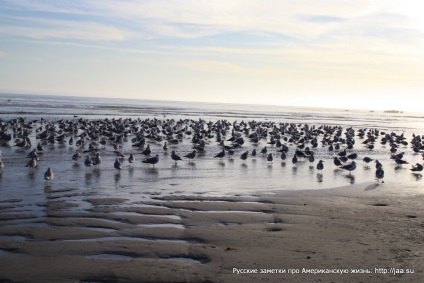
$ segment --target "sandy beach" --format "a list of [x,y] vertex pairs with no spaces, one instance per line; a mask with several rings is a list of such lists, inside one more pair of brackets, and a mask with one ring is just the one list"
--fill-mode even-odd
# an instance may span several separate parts
[[87,192],[86,199],[94,205],[88,213],[72,211],[73,204],[65,199],[72,196],[72,190],[49,191],[48,202],[37,204],[45,207],[46,217],[41,218],[27,213],[7,213],[8,209],[18,207],[20,199],[4,200],[0,205],[1,232],[0,241],[0,282],[421,282],[424,278],[423,250],[422,246],[424,225],[422,205],[424,196],[415,193],[406,186],[400,187],[389,184],[361,183],[353,186],[324,190],[296,191],[272,191],[260,194],[223,197],[176,194],[164,196],[152,196],[152,201],[125,207],[126,198],[99,198]]

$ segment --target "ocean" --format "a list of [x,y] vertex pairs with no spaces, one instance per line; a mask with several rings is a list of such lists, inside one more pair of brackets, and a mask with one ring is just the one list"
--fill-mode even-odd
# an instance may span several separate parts
[[[369,150],[362,143],[363,139],[356,137],[355,147],[347,152],[358,154],[357,167],[352,173],[336,168],[332,160],[336,152],[328,152],[328,146],[319,146],[314,149],[315,161],[301,160],[295,167],[291,161],[296,145],[287,143],[289,150],[286,161],[282,161],[275,147],[262,140],[256,145],[250,143],[246,137],[242,148],[236,150],[232,159],[226,156],[222,162],[214,157],[222,148],[212,139],[208,140],[205,153],[199,155],[191,162],[184,160],[175,165],[169,154],[174,149],[181,157],[192,151],[191,137],[186,137],[175,147],[170,146],[167,152],[162,149],[164,142],[148,141],[153,153],[158,153],[161,159],[155,167],[141,162],[144,157],[140,154],[141,150],[132,146],[131,136],[123,141],[122,150],[126,156],[123,165],[123,170],[119,173],[113,166],[116,156],[111,144],[101,149],[102,163],[98,168],[89,168],[88,175],[82,159],[78,163],[71,160],[73,153],[85,150],[65,143],[48,144],[35,138],[34,128],[30,136],[32,147],[22,149],[13,145],[15,138],[0,147],[5,168],[0,176],[0,201],[18,199],[20,211],[44,214],[44,207],[38,205],[56,193],[69,196],[67,201],[75,205],[68,210],[82,211],[92,206],[86,200],[87,196],[124,198],[130,203],[138,203],[152,199],[158,195],[181,194],[194,195],[250,195],[260,192],[273,192],[281,190],[317,190],[345,186],[365,182],[376,182],[374,162],[365,167],[361,159],[366,156],[380,160],[385,170],[384,182],[398,185],[400,195],[404,188],[420,191],[422,187],[422,174],[411,174],[410,164],[423,163],[423,157],[413,152],[410,145],[401,147],[398,152],[406,151],[404,159],[410,163],[399,168],[390,157],[389,145],[382,145],[377,141],[373,150]],[[327,109],[262,105],[251,105],[170,101],[136,100],[38,95],[0,94],[0,120],[4,122],[20,117],[26,117],[26,121],[45,119],[53,122],[63,119],[86,119],[90,120],[120,118],[143,119],[186,119],[211,121],[226,120],[231,122],[252,121],[304,124],[319,126],[327,125],[358,129],[376,129],[389,133],[403,134],[409,142],[413,134],[424,135],[424,113],[386,113],[382,111],[343,109]],[[43,143],[45,150],[33,172],[25,166],[28,160],[26,156],[39,142]],[[274,156],[272,164],[266,161],[266,157],[260,154],[255,158],[250,157],[244,162],[239,158],[242,152],[256,148],[259,152],[265,145]],[[56,178],[51,182],[45,181],[42,176],[48,167],[52,167]],[[324,169],[321,174],[315,169],[319,159],[324,160]],[[131,152],[135,155],[136,161],[132,166],[126,161]]]

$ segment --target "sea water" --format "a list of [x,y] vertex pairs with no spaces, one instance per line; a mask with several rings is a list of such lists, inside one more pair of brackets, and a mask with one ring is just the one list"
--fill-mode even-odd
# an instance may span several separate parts
[[[141,150],[131,146],[131,136],[124,141],[122,149],[126,156],[122,171],[118,172],[113,166],[116,156],[111,144],[101,150],[102,164],[96,168],[85,169],[83,158],[78,162],[72,161],[72,155],[80,149],[67,143],[49,145],[44,142],[44,152],[40,157],[37,168],[33,170],[25,167],[28,160],[26,156],[40,141],[35,138],[35,128],[31,134],[32,148],[22,149],[14,145],[14,139],[7,145],[0,147],[5,168],[0,176],[0,202],[13,205],[15,199],[20,200],[10,212],[15,212],[42,215],[45,207],[39,205],[49,200],[64,200],[78,204],[70,210],[81,211],[92,207],[86,198],[95,197],[122,198],[127,200],[126,204],[153,200],[152,196],[175,194],[192,195],[250,195],[263,192],[286,190],[314,190],[345,186],[366,182],[375,182],[375,164],[365,166],[361,160],[366,156],[380,160],[384,167],[386,184],[394,184],[399,187],[400,195],[404,186],[413,187],[419,193],[422,189],[422,174],[411,174],[410,164],[399,167],[390,158],[389,146],[376,142],[373,150],[367,149],[359,137],[355,137],[356,143],[352,152],[358,153],[357,169],[350,174],[336,167],[332,160],[336,153],[328,152],[328,146],[315,148],[315,163],[303,159],[294,166],[291,161],[296,145],[287,144],[290,149],[286,161],[282,161],[278,152],[264,140],[253,146],[245,136],[246,143],[230,159],[227,155],[222,161],[214,157],[221,149],[214,139],[209,140],[204,154],[200,154],[191,162],[184,160],[175,164],[170,155],[172,149],[182,156],[192,151],[192,144],[188,136],[176,147],[169,146],[167,153],[162,148],[164,142],[148,142],[154,154],[159,153],[160,162],[154,166],[142,163]],[[19,117],[26,117],[26,121],[45,119],[53,122],[62,119],[89,119],[120,118],[145,119],[149,118],[166,119],[187,119],[213,121],[224,119],[230,121],[257,121],[304,124],[319,126],[324,125],[359,128],[377,128],[381,131],[403,134],[410,140],[413,134],[424,135],[424,113],[386,113],[382,111],[341,109],[328,109],[275,106],[166,101],[136,100],[5,94],[0,94],[0,119],[6,121]],[[404,159],[413,164],[423,162],[421,154],[414,154],[409,145],[398,149],[406,152]],[[255,158],[249,157],[244,163],[240,158],[241,153],[247,150],[251,152],[255,147],[259,153]],[[273,162],[269,163],[259,152],[266,145],[269,153],[275,153]],[[55,177],[51,182],[43,180],[43,175],[49,166],[53,169]],[[319,159],[324,160],[324,169],[321,173],[315,169]],[[126,161],[130,153],[135,154],[136,162],[131,165]]]

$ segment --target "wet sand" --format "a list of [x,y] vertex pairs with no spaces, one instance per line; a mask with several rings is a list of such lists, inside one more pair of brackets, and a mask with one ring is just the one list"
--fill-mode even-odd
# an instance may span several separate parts
[[[45,215],[40,216],[26,211],[16,212],[20,199],[3,200],[0,204],[0,282],[7,282],[367,282],[424,282],[424,228],[423,195],[406,186],[399,187],[391,184],[362,183],[337,189],[301,191],[272,191],[259,194],[222,197],[177,194],[152,196],[152,200],[126,206],[125,198],[103,198],[87,194],[86,200],[94,206],[88,210],[73,210],[74,204],[64,196],[73,196],[70,191],[52,192],[48,202],[37,204],[45,208]],[[375,272],[377,268],[402,270],[413,269],[413,274],[384,274]],[[311,274],[306,271],[321,272],[320,270],[336,272],[341,268],[348,274]],[[352,269],[365,269],[360,273],[352,274]],[[254,275],[237,272],[258,272]]]

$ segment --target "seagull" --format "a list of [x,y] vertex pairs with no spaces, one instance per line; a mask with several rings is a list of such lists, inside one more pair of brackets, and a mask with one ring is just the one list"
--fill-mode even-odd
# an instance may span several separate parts
[[44,150],[41,144],[39,142],[37,146],[37,151],[39,152],[43,152]]
[[5,167],[4,163],[0,160],[0,173],[3,173],[3,168]]
[[141,162],[146,163],[148,163],[153,165],[154,168],[154,164],[158,163],[159,159],[159,154],[156,154],[156,156],[151,158],[146,159]]
[[[251,154],[253,158],[254,157],[255,157],[257,153],[256,154],[256,149],[253,149]],[[424,155],[423,158],[424,160]]]
[[122,170],[122,165],[120,161],[119,162],[119,158],[116,158],[116,159],[114,163],[114,168],[118,170],[118,171]]
[[267,161],[272,163],[273,159],[273,157],[272,153],[269,153],[267,157]]
[[295,154],[292,159],[292,163],[295,165],[298,161],[297,157]]
[[[375,174],[377,179],[378,182],[380,180],[378,179],[383,179],[384,177],[384,171],[382,167],[381,167],[377,169]],[[384,181],[381,182],[384,183]]]
[[240,158],[245,162],[248,156],[249,152],[250,151],[247,151],[243,153]]
[[82,156],[81,155],[79,152],[77,152],[72,156],[72,160],[77,161],[80,159],[81,159]]
[[423,165],[419,164],[421,163],[416,163],[415,167],[413,164],[412,167],[410,170],[414,172],[419,172],[423,170]]
[[373,162],[373,159],[369,157],[364,157],[363,160],[368,166],[368,162],[369,164],[372,160]]
[[396,165],[397,164],[400,166],[404,164],[408,164],[408,162],[399,158],[395,158]]
[[351,163],[347,165],[341,166],[341,168],[349,171],[349,175],[351,175],[351,171],[355,170],[356,169],[356,165],[355,161],[352,161]]
[[145,150],[144,150],[140,153],[147,156],[148,155],[150,155],[151,151],[150,149],[150,145],[148,144]]
[[261,151],[261,153],[265,155],[267,152],[267,150],[266,145]]
[[349,155],[347,155],[347,158],[352,160],[357,158],[358,157],[357,153],[353,153]]
[[35,148],[30,152],[28,153],[27,158],[31,158],[31,159],[33,158],[37,160],[38,161],[39,159],[36,148]]
[[391,156],[391,159],[402,159],[405,153],[406,152],[401,152],[401,153],[394,155]]
[[177,161],[182,160],[181,157],[176,154],[174,150],[171,152],[171,157],[175,162],[176,165],[177,163]]
[[101,164],[102,160],[100,156],[100,153],[96,153],[96,155],[93,159],[92,161],[93,165],[97,165]]
[[337,154],[341,157],[345,157],[347,154],[346,149],[345,149]]
[[84,160],[84,164],[86,167],[86,174],[88,169],[88,168],[92,166],[93,164],[93,162],[90,156],[88,155],[87,154],[85,161]]
[[340,160],[336,157],[334,157],[333,163],[335,164],[333,165],[340,166],[338,167],[342,166],[342,164]]
[[195,158],[196,154],[196,150],[193,150],[192,152],[184,156],[185,157],[190,159],[191,160]]
[[282,155],[280,156],[283,161],[286,160],[286,154],[284,151],[280,154]]
[[222,151],[218,153],[218,154],[214,156],[214,158],[218,158],[222,159],[225,155],[225,149],[222,149]]
[[45,173],[44,175],[44,179],[47,180],[53,180],[54,176],[52,169],[49,167]]
[[324,167],[323,161],[324,162],[323,160],[319,160],[319,161],[316,167],[318,171],[322,171]]
[[26,166],[27,167],[31,167],[31,171],[32,170],[37,166],[37,163],[36,158],[31,158],[31,160],[29,160]]
[[130,164],[134,163],[135,159],[134,155],[131,153],[128,159],[128,161]]
[[376,169],[381,169],[382,168],[382,164],[378,161],[380,160],[375,160],[376,165]]

